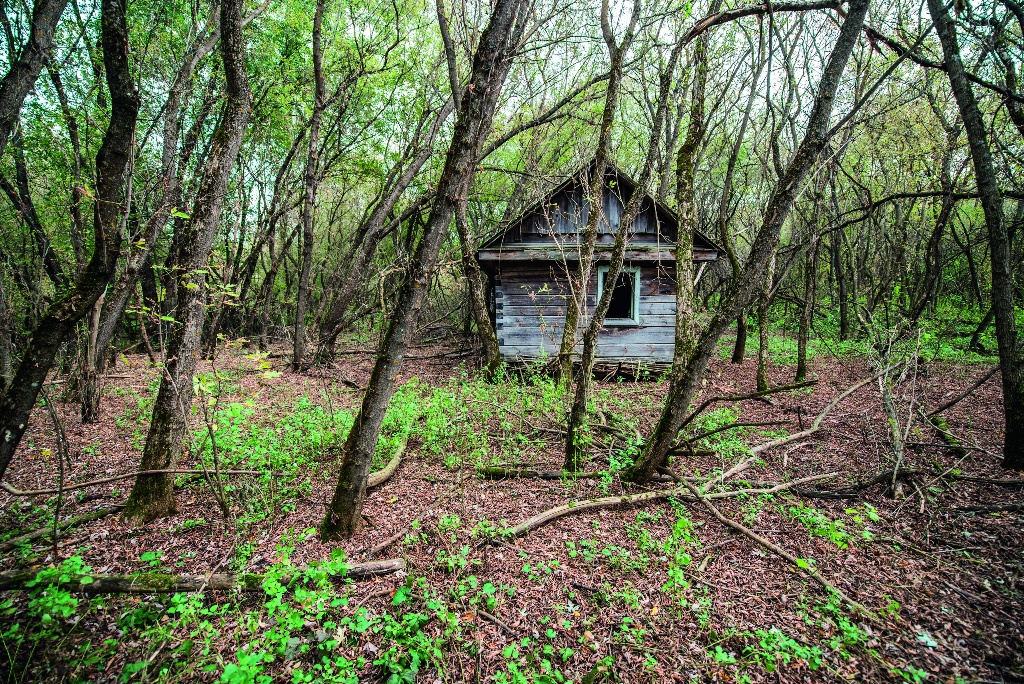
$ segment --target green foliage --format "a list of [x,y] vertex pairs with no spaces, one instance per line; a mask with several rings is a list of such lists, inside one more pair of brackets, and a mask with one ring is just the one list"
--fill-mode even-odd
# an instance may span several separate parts
[[807,528],[812,536],[824,537],[840,548],[846,548],[853,543],[851,536],[846,530],[844,522],[840,519],[833,520],[816,509],[798,504],[787,508],[787,512],[790,517],[799,521]]

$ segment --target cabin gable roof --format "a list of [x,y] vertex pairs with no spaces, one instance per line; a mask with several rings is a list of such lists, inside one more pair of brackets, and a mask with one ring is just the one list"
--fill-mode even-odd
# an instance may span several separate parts
[[[492,258],[544,259],[551,258],[550,252],[554,250],[560,259],[569,256],[564,249],[576,244],[589,216],[589,202],[586,197],[587,179],[595,167],[592,161],[546,194],[542,199],[531,205],[510,222],[507,228],[481,246],[479,256],[486,261]],[[678,216],[667,206],[645,192],[641,209],[631,229],[627,246],[627,259],[665,260],[674,258],[674,248],[678,227]],[[603,217],[599,230],[597,249],[610,247],[619,226],[619,218],[626,202],[637,190],[636,182],[614,164],[610,164],[605,176]],[[709,238],[697,231],[694,235],[694,259],[702,261],[714,261],[722,250]]]

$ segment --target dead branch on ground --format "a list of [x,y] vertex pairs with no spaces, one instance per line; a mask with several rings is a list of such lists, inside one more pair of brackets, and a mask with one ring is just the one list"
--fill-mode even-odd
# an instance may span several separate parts
[[[262,592],[265,575],[255,574],[220,574],[176,575],[152,572],[127,575],[107,575],[103,574],[81,575],[64,586],[68,591],[89,594],[104,594],[127,593],[142,594],[195,592],[203,589],[218,590],[235,590],[245,592]],[[338,576],[353,579],[385,575],[406,570],[406,561],[399,558],[348,565]],[[35,579],[39,571],[13,571],[0,574],[0,591],[20,590],[26,588],[26,583]],[[301,573],[302,569],[296,569],[295,573]]]
[[779,546],[759,535],[748,528],[726,517],[707,499],[711,498],[704,495],[690,483],[683,481],[683,485],[697,501],[703,504],[714,517],[730,528],[744,535],[783,558],[829,591],[833,592],[854,608],[874,621],[879,622],[879,618],[871,611],[836,587],[827,580],[805,560],[799,559],[787,552]]

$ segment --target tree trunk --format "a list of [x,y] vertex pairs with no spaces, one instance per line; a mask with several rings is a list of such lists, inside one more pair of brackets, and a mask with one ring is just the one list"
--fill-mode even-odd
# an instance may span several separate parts
[[[605,285],[584,334],[580,364],[575,377],[575,392],[566,432],[564,470],[577,473],[586,457],[585,443],[577,437],[586,422],[598,338],[602,329],[623,262],[630,229],[641,209],[647,188],[653,176],[662,126],[668,109],[669,91],[683,43],[679,41],[672,51],[670,59],[661,75],[658,99],[645,161],[633,195],[628,200],[622,212],[605,278]],[[692,245],[686,255],[692,262]]]
[[[167,351],[167,358],[139,470],[171,469],[177,464],[191,406],[193,373],[197,363],[202,329],[206,315],[205,278],[213,240],[219,221],[229,178],[237,158],[250,113],[251,100],[245,63],[245,44],[242,32],[242,0],[223,0],[220,8],[221,48],[225,77],[226,103],[212,142],[191,214],[180,237],[176,266],[178,301]],[[158,474],[137,477],[122,516],[130,522],[143,522],[171,514],[176,508],[173,492],[173,475]]]
[[837,295],[839,308],[840,340],[846,341],[849,337],[849,322],[847,285],[846,276],[841,251],[840,239],[834,235],[830,239],[831,260],[837,287]]
[[81,419],[83,424],[93,423],[98,420],[101,390],[100,377],[105,369],[105,354],[98,354],[98,345],[97,334],[99,330],[100,315],[105,297],[105,292],[99,298],[94,305],[87,330],[88,336],[82,361],[81,394]]
[[769,334],[770,329],[768,316],[773,297],[772,292],[776,258],[776,254],[774,251],[771,256],[766,270],[758,303],[758,347],[756,377],[756,391],[764,391],[768,389],[769,385],[767,374],[767,365]]
[[[102,28],[103,58],[111,100],[110,120],[96,159],[94,218],[94,245],[91,259],[76,281],[75,287],[54,302],[35,329],[11,385],[0,406],[0,480],[4,474],[27,426],[30,414],[59,348],[66,336],[91,309],[105,289],[120,255],[123,204],[120,197],[131,152],[139,106],[139,97],[129,69],[128,42],[125,0],[102,0]],[[25,54],[0,85],[0,149],[5,143],[16,116],[8,120],[7,114],[11,105],[9,88],[23,87],[26,93],[35,81],[27,82]],[[29,47],[45,39],[45,49],[49,49],[53,27],[40,19],[40,27],[33,29]],[[45,7],[63,9],[64,2],[38,4],[33,25]],[[9,82],[11,75],[20,69],[22,74]],[[49,37],[35,34],[49,31]],[[59,15],[50,15],[54,24]],[[18,100],[19,106],[24,97],[23,92]],[[37,76],[42,63],[33,73]],[[37,55],[43,61],[46,55]]]
[[813,244],[807,254],[804,276],[804,301],[801,311],[798,332],[797,368],[794,382],[801,382],[806,379],[807,367],[807,349],[813,314],[816,294],[817,269],[819,237],[815,234],[812,238]]
[[1024,352],[1018,349],[1010,239],[1003,213],[1002,201],[987,137],[987,128],[961,59],[955,26],[941,0],[928,0],[929,9],[942,46],[947,75],[962,118],[972,157],[978,191],[988,231],[991,260],[992,300],[1001,370],[1004,403],[1005,433],[1002,465],[1008,469],[1024,470],[1024,356]]
[[314,105],[309,127],[309,144],[305,175],[302,215],[302,249],[294,328],[293,371],[300,372],[303,366],[306,347],[305,321],[310,295],[310,272],[313,258],[314,236],[314,209],[318,182],[319,144],[321,122],[326,103],[326,87],[323,69],[322,24],[325,0],[317,0],[313,26],[313,64],[315,91]]
[[360,532],[364,524],[361,513],[366,491],[367,477],[386,409],[392,395],[405,352],[415,332],[418,317],[428,290],[440,249],[459,203],[464,201],[481,144],[490,131],[495,107],[523,28],[526,3],[522,0],[496,0],[489,24],[480,37],[468,86],[462,100],[444,167],[438,183],[436,197],[422,237],[410,264],[407,279],[399,291],[394,311],[381,342],[376,362],[358,414],[345,443],[335,492],[320,529],[325,540],[349,537]]
[[731,359],[731,363],[736,364],[742,364],[744,359],[748,332],[745,312],[741,311],[736,320],[736,336],[733,353]]
[[[836,89],[861,31],[868,6],[868,0],[851,0],[846,18],[835,46],[824,67],[804,138],[776,185],[767,206],[762,224],[751,246],[750,254],[739,277],[734,280],[704,330],[694,339],[682,325],[687,310],[677,311],[676,350],[670,387],[659,422],[634,465],[625,475],[629,481],[645,483],[664,462],[688,413],[690,403],[721,336],[728,326],[749,303],[755,289],[763,280],[769,261],[776,250],[782,227],[808,173],[817,161],[826,142]],[[677,269],[681,267],[680,260],[681,247],[677,246]],[[677,281],[682,281],[684,271],[677,271]]]

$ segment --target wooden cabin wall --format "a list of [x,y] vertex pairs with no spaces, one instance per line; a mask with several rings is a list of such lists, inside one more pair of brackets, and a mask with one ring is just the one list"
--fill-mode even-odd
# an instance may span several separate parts
[[[556,262],[503,263],[495,278],[495,320],[502,357],[508,360],[547,358],[557,355],[564,325],[567,289],[564,268]],[[640,268],[640,325],[635,327],[608,327],[599,338],[596,357],[600,361],[619,361],[636,360],[663,363],[672,361],[674,347],[675,303],[674,263],[635,263],[625,265]],[[590,314],[596,305],[597,276],[596,268],[588,286],[587,309]]]

